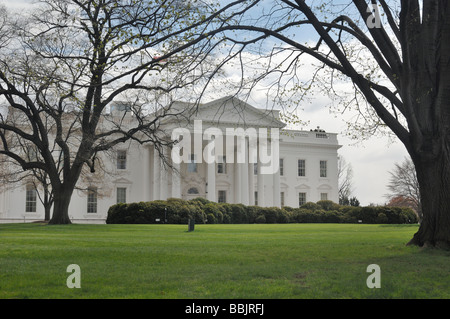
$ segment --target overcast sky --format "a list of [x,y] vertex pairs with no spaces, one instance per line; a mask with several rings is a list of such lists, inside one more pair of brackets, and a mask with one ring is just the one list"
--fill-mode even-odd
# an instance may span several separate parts
[[[356,143],[345,136],[344,132],[346,125],[343,117],[332,115],[323,102],[322,97],[318,96],[311,105],[305,105],[304,110],[300,114],[302,120],[309,121],[309,126],[304,128],[305,130],[319,126],[328,132],[339,133],[338,139],[342,147],[339,152],[353,168],[354,174],[353,180],[354,188],[354,194],[360,201],[362,205],[367,205],[371,203],[379,204],[383,204],[386,200],[384,196],[388,191],[386,186],[389,180],[389,171],[393,169],[395,164],[403,161],[407,153],[403,145],[397,141],[392,141],[385,137],[373,137],[368,140]],[[17,9],[25,6],[32,0],[0,0],[0,3],[11,9]],[[235,75],[232,69],[227,69],[229,76]],[[257,96],[253,101],[259,105]],[[252,100],[247,101],[252,104]]]

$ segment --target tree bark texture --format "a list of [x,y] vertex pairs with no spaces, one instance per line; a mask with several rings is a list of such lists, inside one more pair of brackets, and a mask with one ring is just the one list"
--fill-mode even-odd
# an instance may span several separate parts
[[54,197],[53,212],[51,220],[50,219],[49,224],[70,224],[72,223],[69,216],[69,207],[72,195],[74,188],[62,188],[58,190],[55,190]]
[[405,143],[415,166],[420,190],[423,218],[419,230],[409,243],[420,246],[430,246],[444,248],[450,248],[450,20],[450,2],[441,0],[425,1],[421,17],[418,1],[402,1],[402,9],[401,20],[403,61],[402,88],[401,93],[405,108],[405,116],[408,123],[409,133],[409,143]]
[[448,142],[441,154],[433,161],[425,161],[417,158],[414,160],[420,189],[423,214],[423,218],[419,230],[414,236],[408,244],[424,247],[433,247],[446,249],[450,249],[450,163],[449,161],[450,155]]

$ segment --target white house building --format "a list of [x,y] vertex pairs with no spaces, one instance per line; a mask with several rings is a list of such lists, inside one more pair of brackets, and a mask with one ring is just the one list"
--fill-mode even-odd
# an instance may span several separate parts
[[[241,203],[246,205],[298,207],[307,202],[315,202],[326,199],[338,202],[337,151],[341,147],[338,143],[337,135],[320,130],[302,131],[284,130],[285,124],[280,120],[278,110],[269,111],[256,108],[236,98],[223,98],[199,106],[194,116],[185,120],[179,118],[165,121],[162,126],[166,135],[181,141],[172,149],[163,149],[164,157],[150,144],[145,145],[129,142],[115,149],[112,156],[102,158],[106,173],[100,177],[80,179],[79,189],[74,192],[68,214],[74,223],[104,223],[110,206],[120,202],[132,202],[149,201],[173,197],[187,200],[198,197],[203,197],[215,202]],[[35,190],[24,180],[18,184],[0,187],[0,222],[18,222],[44,219],[44,209]],[[211,153],[212,140],[215,147]]]

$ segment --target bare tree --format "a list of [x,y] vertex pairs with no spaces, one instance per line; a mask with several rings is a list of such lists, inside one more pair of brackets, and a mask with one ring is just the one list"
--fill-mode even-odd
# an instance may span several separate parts
[[338,185],[339,201],[341,205],[349,201],[349,199],[353,192],[353,170],[351,164],[346,161],[342,156],[338,156]]
[[386,195],[391,201],[395,199],[402,199],[404,203],[411,207],[416,211],[418,215],[420,220],[422,219],[421,204],[419,183],[418,182],[415,169],[413,162],[409,158],[405,158],[402,163],[396,163],[394,170],[390,172],[391,177],[387,186],[391,194]]
[[[53,213],[50,223],[63,224],[71,222],[68,213],[70,200],[84,167],[88,166],[94,172],[97,156],[123,142],[153,143],[159,151],[164,144],[170,147],[172,143],[159,128],[160,122],[166,117],[184,115],[185,110],[171,109],[170,97],[188,93],[199,85],[206,85],[209,79],[217,70],[213,65],[209,66],[208,53],[215,47],[207,32],[213,21],[221,16],[223,10],[217,10],[206,1],[156,0],[152,1],[114,0],[43,0],[32,6],[29,13],[22,13],[1,32],[9,36],[0,40],[0,153],[14,161],[24,170],[40,170],[50,182],[54,201]],[[18,142],[32,144],[37,150],[36,160],[27,159],[18,147]],[[122,115],[116,115],[111,110],[121,104],[121,100],[127,102]],[[126,120],[131,115],[134,121]],[[201,98],[197,96],[193,99],[197,101]]]
[[[415,166],[420,189],[423,218],[419,230],[408,244],[446,248],[450,247],[450,153],[450,78],[450,40],[450,3],[445,0],[399,0],[395,1],[375,0],[330,1],[276,0],[266,7],[264,0],[242,1],[242,18],[231,20],[229,25],[221,30],[227,32],[229,42],[240,48],[240,52],[263,52],[267,57],[284,56],[281,63],[272,58],[271,63],[258,78],[279,75],[272,83],[278,89],[283,76],[293,84],[278,91],[296,92],[300,97],[316,85],[336,97],[347,96],[347,103],[339,105],[341,111],[353,108],[364,121],[359,128],[370,128],[369,135],[380,128],[386,127],[404,144]],[[315,58],[317,70],[309,73],[310,81],[301,81],[304,56]],[[353,84],[353,89],[346,93],[339,89],[344,82]],[[299,34],[307,34],[314,42],[297,39]],[[243,36],[234,36],[230,30],[239,31]],[[354,135],[362,135],[362,131],[356,131]],[[275,41],[282,44],[274,45]]]

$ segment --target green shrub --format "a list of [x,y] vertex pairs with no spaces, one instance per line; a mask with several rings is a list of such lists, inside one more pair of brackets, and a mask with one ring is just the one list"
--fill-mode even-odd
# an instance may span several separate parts
[[304,204],[299,208],[301,208],[306,209],[312,211],[318,210],[322,208],[317,204],[312,202],[308,202]]
[[384,223],[393,224],[417,223],[418,219],[416,214],[409,208],[378,206],[363,207],[341,206],[329,201],[320,201],[316,203],[307,203],[300,208],[284,207],[286,208],[269,207],[247,206],[240,204],[216,203],[200,198],[187,201],[170,197],[168,200],[159,200],[155,201],[113,205],[109,208],[106,223],[111,224],[150,224],[167,222],[171,224],[187,224],[189,219],[194,218],[197,224],[206,223],[234,224],[251,223],[350,223],[382,224]]
[[361,211],[361,207],[347,206],[342,206],[340,210],[341,214],[341,218],[343,223],[358,223],[360,219],[362,221],[360,212]]
[[327,211],[323,212],[322,219],[324,220],[321,222],[326,223],[342,223],[342,217],[340,212],[336,210],[331,210],[333,211]]
[[278,217],[277,222],[278,223],[290,223],[291,221],[291,213],[283,209],[279,209]]
[[362,207],[361,210],[360,215],[363,223],[368,224],[376,224],[379,210],[377,207],[373,207],[370,206],[366,207]]
[[266,223],[272,224],[277,223],[279,216],[279,210],[281,209],[274,207],[264,207],[266,208],[261,208],[265,216]]
[[212,213],[208,213],[207,215],[206,213],[207,223],[210,224],[217,224],[217,219]]
[[256,206],[248,206],[246,207],[247,213],[248,223],[252,224],[256,223],[256,219],[258,215],[258,213],[260,209],[260,207]]
[[229,204],[229,207],[231,215],[231,223],[234,224],[239,224],[248,223],[248,219],[247,212],[244,205],[240,204]]
[[210,220],[209,215],[215,216],[214,217],[215,223],[222,223],[223,221],[223,215],[219,208],[218,204],[213,202],[209,202],[203,206],[203,210],[206,215],[208,216],[208,223],[212,223],[209,220]]
[[378,213],[377,219],[377,223],[381,224],[385,224],[388,223],[388,218],[385,213]]
[[317,202],[317,205],[321,207],[319,208],[322,209],[326,211],[339,210],[340,206],[341,205],[337,204],[330,200],[322,200]]
[[293,213],[293,217],[297,223],[314,223],[318,222],[318,218],[314,211],[309,210],[302,207],[303,208],[294,209]]
[[189,200],[189,203],[199,206],[200,206],[200,207],[209,203],[211,203],[210,201],[202,197],[199,197]]
[[229,214],[224,214],[223,220],[223,224],[231,224],[231,215]]
[[264,224],[266,223],[266,219],[264,214],[259,214],[255,219],[255,223],[260,224]]

